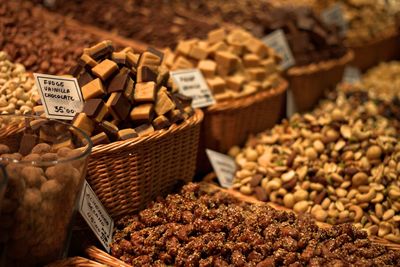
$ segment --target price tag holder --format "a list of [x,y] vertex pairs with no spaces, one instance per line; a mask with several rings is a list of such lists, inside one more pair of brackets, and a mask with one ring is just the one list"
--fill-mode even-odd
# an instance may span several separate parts
[[217,176],[218,180],[222,187],[226,188],[230,188],[232,186],[233,182],[234,175],[237,169],[236,164],[233,158],[224,154],[208,149],[206,149],[206,153]]
[[359,82],[361,79],[361,72],[358,68],[350,66],[347,66],[344,71],[342,82],[353,84]]
[[99,200],[94,192],[89,185],[85,179],[80,198],[78,210],[84,219],[106,250],[110,253],[110,245],[112,238],[114,224],[113,220]]
[[192,107],[195,108],[201,108],[209,106],[215,104],[215,100],[200,70],[196,69],[187,69],[185,70],[173,71],[170,73],[172,77],[174,82],[179,88],[179,92],[185,95],[193,98]]
[[335,4],[321,12],[321,17],[324,22],[329,25],[334,25],[338,27],[339,27],[341,35],[345,35],[346,32],[348,27],[341,8],[339,4]]
[[77,112],[82,112],[84,101],[81,90],[75,77],[73,78],[42,74],[34,73],[36,88],[37,86],[45,111],[46,117],[52,119],[72,120]]
[[278,55],[282,57],[281,68],[286,69],[294,65],[295,65],[295,60],[289,46],[285,35],[282,29],[278,29],[273,32],[262,38],[262,41],[267,45],[272,48],[276,51]]

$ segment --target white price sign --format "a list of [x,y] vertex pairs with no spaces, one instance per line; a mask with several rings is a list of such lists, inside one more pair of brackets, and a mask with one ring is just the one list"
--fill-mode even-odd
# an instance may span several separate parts
[[322,20],[327,24],[329,25],[333,25],[338,26],[342,35],[346,35],[345,34],[347,30],[347,23],[345,19],[341,8],[339,4],[336,4],[326,9],[321,13]]
[[94,192],[89,185],[85,179],[80,199],[79,206],[79,211],[82,216],[96,236],[101,243],[108,252],[110,252],[110,245],[112,238],[114,224],[113,220],[99,200]]
[[296,64],[292,53],[289,46],[284,33],[282,29],[278,29],[273,32],[262,38],[262,41],[267,45],[272,48],[276,51],[278,55],[282,57],[281,68],[286,69]]
[[237,169],[236,164],[233,158],[224,154],[208,149],[206,149],[206,153],[217,176],[218,180],[222,187],[226,188],[230,188],[232,186],[233,182],[234,175]]
[[349,66],[347,66],[344,71],[342,82],[344,82],[352,84],[359,82],[361,79],[361,72],[358,68]]
[[38,89],[45,111],[45,113],[47,118],[55,119],[72,120],[77,112],[82,112],[84,101],[81,90],[75,77],[73,78],[42,74],[34,73],[35,83]]
[[215,100],[200,70],[196,69],[187,69],[185,70],[172,71],[171,74],[174,82],[178,87],[181,94],[188,96],[193,98],[192,106],[194,108],[200,108],[209,106],[215,104]]

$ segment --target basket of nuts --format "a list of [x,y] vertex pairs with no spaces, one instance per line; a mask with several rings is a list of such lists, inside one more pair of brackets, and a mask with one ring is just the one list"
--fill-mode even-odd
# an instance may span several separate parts
[[[118,221],[111,246],[111,253],[109,254],[93,246],[87,248],[86,253],[89,258],[108,266],[254,266],[282,266],[299,265],[304,266],[316,264],[320,266],[332,264],[348,266],[353,264],[370,265],[391,265],[395,266],[400,264],[400,251],[393,251],[378,244],[373,244],[367,237],[366,233],[357,229],[349,224],[344,224],[327,228],[321,228],[307,215],[297,215],[289,211],[278,210],[264,204],[249,204],[222,191],[204,189],[202,184],[191,184],[184,186],[179,194],[171,194],[167,198],[159,200],[137,215],[127,216]],[[175,216],[170,216],[173,209]]]
[[216,101],[214,105],[203,109],[205,115],[201,133],[198,172],[207,173],[211,167],[205,155],[205,148],[226,152],[231,146],[244,143],[248,135],[256,133],[272,126],[282,118],[286,94],[287,82],[281,78],[278,65],[279,59],[273,50],[267,46],[263,42],[244,30],[239,28],[225,29],[221,28],[209,32],[206,40],[193,39],[179,42],[174,52],[167,54],[164,64],[171,70],[198,68],[202,73]]
[[171,91],[167,83],[170,73],[160,65],[164,54],[152,47],[142,53],[136,53],[130,46],[120,51],[115,51],[111,41],[104,41],[85,49],[76,66],[71,70],[71,74],[77,78],[85,102],[82,112],[76,114],[72,124],[89,135],[94,145],[88,165],[88,173],[87,180],[112,217],[137,211],[145,206],[152,198],[172,190],[180,180],[187,182],[194,176],[200,129],[203,114],[201,110],[193,110],[191,106],[191,98]]
[[366,230],[369,234],[382,242],[400,248],[399,216],[400,208],[400,184],[397,178],[400,165],[398,161],[400,148],[398,143],[400,124],[397,118],[399,109],[394,102],[371,98],[367,92],[356,90],[352,87],[344,86],[339,91],[335,92],[314,111],[303,115],[296,114],[280,125],[249,140],[246,147],[240,151],[237,147],[230,150],[230,154],[235,157],[239,169],[236,173],[233,188],[247,195],[253,195],[261,201],[269,201],[292,209],[298,213],[310,213],[317,221],[329,223],[333,225],[348,222],[354,223],[356,227]]

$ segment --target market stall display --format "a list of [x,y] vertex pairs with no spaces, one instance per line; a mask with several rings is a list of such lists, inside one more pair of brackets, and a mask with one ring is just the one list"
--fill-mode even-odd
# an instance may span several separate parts
[[356,66],[363,71],[377,64],[382,61],[386,61],[400,57],[400,53],[397,48],[400,44],[399,29],[399,20],[400,4],[395,1],[383,1],[365,0],[361,1],[347,0],[334,1],[328,0],[322,1],[315,1],[314,6],[316,10],[321,12],[337,4],[340,6],[347,25],[347,29],[345,35],[345,45],[353,50],[355,55],[354,59],[351,64]]
[[[90,136],[94,146],[89,163],[87,180],[112,216],[116,217],[125,212],[134,212],[139,210],[155,197],[171,190],[181,181],[189,182],[194,175],[200,128],[203,112],[191,108],[191,99],[172,90],[168,82],[170,73],[161,64],[164,54],[153,48],[139,54],[129,47],[119,51],[115,49],[111,41],[103,41],[91,47],[86,48],[70,73],[78,79],[85,102],[82,112],[77,114],[71,124],[81,129]],[[120,186],[125,184],[130,186]]]
[[399,220],[400,198],[399,183],[397,178],[398,168],[398,138],[399,126],[398,115],[399,109],[395,101],[386,102],[369,97],[368,93],[345,87],[342,91],[338,91],[311,113],[301,115],[297,114],[270,130],[249,139],[246,147],[241,150],[237,147],[230,149],[230,154],[235,157],[239,169],[236,174],[233,187],[247,195],[254,194],[259,200],[275,202],[299,213],[309,212],[316,220],[333,224],[352,222],[358,227],[366,229],[369,233],[400,244]]
[[206,266],[210,265],[227,266],[272,266],[341,264],[394,265],[400,264],[399,252],[390,251],[382,246],[373,244],[366,237],[366,233],[358,230],[349,224],[345,224],[327,229],[321,229],[309,217],[297,216],[290,212],[276,210],[266,205],[256,205],[246,204],[224,193],[204,193],[198,184],[190,184],[185,186],[179,194],[171,195],[154,203],[148,208],[142,211],[138,215],[125,217],[117,223],[117,230],[113,239],[111,256],[107,256],[95,249],[90,250],[90,257],[109,266],[120,266],[116,258],[132,266],[142,266],[148,264],[156,266],[169,265],[179,266],[192,265]]
[[182,40],[172,53],[166,53],[165,65],[172,70],[199,68],[203,75],[217,103],[204,109],[205,117],[202,128],[200,152],[199,157],[199,172],[208,173],[210,166],[206,159],[205,148],[226,152],[232,145],[244,143],[249,134],[256,133],[272,126],[282,117],[287,83],[282,79],[278,65],[279,59],[274,51],[261,41],[242,29],[233,29],[229,30],[222,28],[209,32],[207,39]]
[[35,117],[28,117],[13,115],[0,115],[0,163],[8,179],[0,212],[1,225],[0,230],[0,250],[2,266],[33,266],[42,265],[60,258],[65,251],[76,203],[86,172],[87,160],[92,147],[88,137],[80,130],[62,122]]

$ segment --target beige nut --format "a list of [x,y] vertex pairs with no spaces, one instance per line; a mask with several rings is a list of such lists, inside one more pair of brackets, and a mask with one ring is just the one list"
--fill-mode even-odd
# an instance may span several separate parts
[[307,191],[302,189],[300,189],[293,193],[295,201],[298,202],[305,200],[308,200],[308,197],[309,195]]
[[371,188],[368,192],[369,193],[360,194],[362,193],[355,195],[357,196],[355,196],[358,202],[360,203],[369,202],[374,198],[375,198],[376,194],[376,190]]
[[358,186],[368,184],[368,175],[363,172],[357,172],[352,178],[352,183],[354,186]]
[[354,222],[360,222],[364,212],[363,213],[363,209],[360,207],[355,205],[351,205],[353,206],[350,206],[348,210],[351,211],[353,211],[355,213],[354,218]]
[[294,194],[289,193],[287,194],[283,197],[283,202],[285,207],[289,208],[293,208],[293,207],[295,203],[295,199],[293,195]]
[[305,200],[298,202],[293,206],[293,210],[297,213],[302,213],[306,212],[309,206],[309,202]]
[[366,153],[367,158],[370,160],[378,159],[380,158],[382,154],[382,150],[381,147],[377,146],[378,145],[374,145],[369,147]]
[[384,236],[384,238],[390,241],[395,243],[400,244],[400,235],[390,234],[388,234]]
[[316,210],[313,214],[313,216],[317,221],[324,222],[325,222],[328,216],[328,214],[325,210],[321,209]]
[[388,209],[390,210],[385,211],[382,217],[383,220],[386,221],[390,220],[395,214],[395,211],[392,209]]

